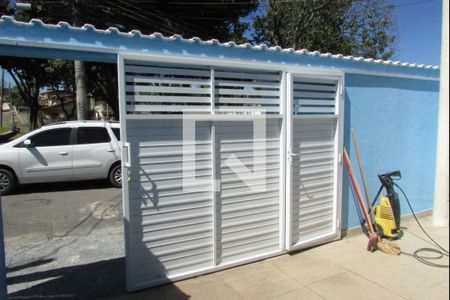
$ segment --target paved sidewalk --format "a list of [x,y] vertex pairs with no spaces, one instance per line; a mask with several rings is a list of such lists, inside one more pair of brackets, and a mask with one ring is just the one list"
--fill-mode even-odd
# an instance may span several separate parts
[[[392,256],[379,252],[371,253],[364,250],[367,243],[365,236],[358,235],[290,255],[285,255],[255,263],[150,289],[113,298],[118,300],[159,299],[203,299],[207,300],[236,299],[312,299],[367,299],[449,299],[449,269],[431,267],[420,263],[408,255]],[[404,237],[398,243],[404,252],[411,253],[419,248],[431,246],[421,239],[423,235],[413,220],[402,225],[407,227]],[[424,226],[434,238],[446,248],[449,244],[449,229],[432,227],[430,217],[421,220]],[[438,262],[448,264],[447,258]]]

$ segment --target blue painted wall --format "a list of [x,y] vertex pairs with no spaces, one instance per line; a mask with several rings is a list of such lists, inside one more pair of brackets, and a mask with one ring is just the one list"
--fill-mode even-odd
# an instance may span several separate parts
[[[350,127],[356,128],[369,182],[371,193],[375,194],[379,186],[377,174],[398,169],[402,170],[403,178],[399,183],[405,188],[416,211],[431,209],[433,200],[439,81],[421,80],[391,77],[346,74],[345,144],[356,168],[357,164],[350,138]],[[47,25],[39,22],[23,23],[14,21],[10,18],[1,18],[0,23],[0,55],[9,55],[46,58],[78,59],[107,62],[116,62],[118,51],[132,51],[140,53],[153,53],[192,57],[199,57],[282,64],[297,66],[310,66],[318,68],[330,68],[338,70],[353,70],[361,72],[378,72],[389,73],[395,76],[417,76],[439,79],[439,70],[393,65],[360,62],[349,59],[340,59],[292,53],[278,50],[272,51],[248,46],[238,47],[211,42],[206,43],[195,40],[187,41],[179,37],[165,38],[159,35],[146,36],[135,33],[128,34],[115,31],[98,31],[91,27],[81,28],[73,28],[67,25]],[[358,225],[358,220],[350,191],[346,174],[344,174],[343,215],[343,228],[350,228]],[[402,203],[402,214],[410,214],[403,199]]]
[[[398,183],[406,192],[415,211],[421,211],[431,209],[433,205],[437,122],[439,93],[439,81],[433,81],[374,76],[346,74],[345,83],[345,123],[344,144],[348,151],[355,169],[357,170],[357,159],[351,139],[351,127],[355,129],[358,139],[372,197],[374,196],[380,185],[377,174],[399,169],[402,173],[402,178]],[[345,228],[351,228],[359,225],[352,195],[349,189],[347,172],[344,170],[343,223]],[[401,197],[402,215],[411,213],[402,195]]]

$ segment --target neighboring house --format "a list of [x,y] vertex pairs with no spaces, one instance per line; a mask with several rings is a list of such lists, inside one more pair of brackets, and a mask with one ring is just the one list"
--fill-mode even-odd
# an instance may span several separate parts
[[114,113],[111,108],[105,101],[97,100],[92,98],[90,101],[90,110],[92,113],[92,118],[90,119],[99,120],[113,120],[114,116]]
[[42,108],[41,123],[46,124],[55,122],[60,121],[68,120],[72,120],[76,119],[76,108],[75,104],[76,98],[74,92],[58,91],[60,92],[52,91],[48,91],[40,93],[38,101]]
[[[76,93],[69,91],[61,91],[57,92],[53,91],[41,92],[39,98],[39,103],[42,108],[41,123],[46,124],[68,120],[77,120],[76,109]],[[89,106],[89,115],[91,120],[110,120],[114,114],[109,106],[106,102],[97,100],[91,97],[88,98]]]

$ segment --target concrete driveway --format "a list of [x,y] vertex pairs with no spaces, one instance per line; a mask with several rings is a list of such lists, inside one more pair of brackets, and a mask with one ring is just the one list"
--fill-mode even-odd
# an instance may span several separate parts
[[112,187],[104,180],[78,183],[62,183],[31,185],[22,187],[13,195],[3,197],[3,216],[8,277],[8,291],[10,299],[58,297],[72,299],[121,293],[125,290],[123,258],[124,254],[122,212],[121,190]]
[[[110,188],[106,183],[96,182],[65,185],[57,184],[25,187],[21,193],[3,198],[6,238],[9,299],[112,299],[123,300],[146,299],[270,299],[274,300],[293,299],[449,299],[449,268],[434,268],[420,263],[408,255],[392,256],[379,252],[371,253],[366,251],[367,239],[362,235],[350,236],[342,240],[299,252],[281,256],[239,267],[129,294],[125,290],[125,269],[123,257],[123,241],[120,190]],[[429,247],[418,227],[413,221],[403,222],[406,234],[398,243],[405,253],[411,253],[421,247]],[[448,248],[449,234],[448,228],[437,228],[432,225],[429,218],[424,218],[423,223],[432,236],[441,244]],[[447,256],[438,263],[449,264]]]

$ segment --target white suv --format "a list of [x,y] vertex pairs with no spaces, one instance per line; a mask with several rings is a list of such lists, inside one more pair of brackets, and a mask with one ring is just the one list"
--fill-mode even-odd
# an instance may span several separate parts
[[120,187],[122,179],[120,157],[120,130],[119,123],[100,121],[72,121],[51,124],[42,127],[6,144],[0,146],[0,190],[2,194],[11,193],[18,184],[23,184],[45,182],[72,181],[99,179],[103,178],[107,179],[116,187]]

